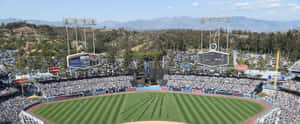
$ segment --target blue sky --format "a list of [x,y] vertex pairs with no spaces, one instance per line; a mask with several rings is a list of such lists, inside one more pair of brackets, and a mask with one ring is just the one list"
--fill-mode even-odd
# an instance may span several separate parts
[[54,21],[59,21],[63,18],[95,18],[99,22],[107,20],[124,21],[140,19],[152,19],[162,17],[187,16],[196,17],[226,16],[245,16],[259,19],[272,20],[295,20],[300,19],[300,0],[206,0],[140,0],[0,0],[0,18],[11,18],[32,19],[36,19]]

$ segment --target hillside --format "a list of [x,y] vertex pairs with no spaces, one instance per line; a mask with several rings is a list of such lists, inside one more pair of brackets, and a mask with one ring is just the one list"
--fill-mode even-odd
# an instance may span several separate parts
[[[220,50],[226,50],[227,32],[221,29],[219,36],[216,30],[212,31],[177,30],[166,30],[141,32],[124,30],[125,29],[95,29],[95,41],[96,53],[108,53],[109,56],[115,56],[122,57],[126,54],[130,53],[132,54],[141,53],[158,52],[165,53],[172,50],[181,51],[189,50],[198,51],[201,49],[201,34],[203,41],[203,48],[208,49],[209,41],[216,43],[220,40]],[[29,24],[23,22],[9,23],[0,27],[0,50],[13,50],[18,49],[20,58],[19,63],[25,64],[34,66],[32,68],[45,68],[56,65],[60,66],[64,64],[67,53],[66,31],[64,27],[56,27],[45,25],[39,25]],[[265,33],[246,32],[239,30],[234,30],[229,35],[229,49],[241,50],[246,52],[263,53],[274,53],[280,48],[282,55],[288,57],[292,60],[300,59],[300,48],[296,46],[300,46],[300,30],[291,30],[279,32]],[[76,53],[76,39],[75,35],[76,29],[72,28],[68,28],[71,49],[71,53]],[[93,52],[92,39],[92,29],[86,29],[87,35],[87,52]],[[78,28],[78,35],[79,45],[84,43],[83,28]],[[129,50],[132,52],[125,52]]]
[[[198,18],[192,17],[182,16],[180,17],[164,17],[148,20],[135,20],[124,22],[112,21],[108,21],[100,22],[93,28],[101,28],[105,27],[111,29],[116,29],[123,28],[127,30],[149,31],[154,30],[158,30],[181,29],[204,30],[213,30],[221,27],[223,28],[230,27],[231,30],[246,30],[254,32],[269,32],[284,31],[292,29],[300,29],[300,20],[288,21],[278,21],[262,20],[251,18],[240,16],[235,16],[231,17],[231,22],[227,24],[225,23],[210,23],[200,24],[200,19],[209,20],[212,22],[218,21],[218,17],[202,18]],[[55,21],[51,22],[52,21],[32,20],[26,20],[28,23],[40,25],[44,24],[54,26],[63,26],[63,23],[59,21]],[[8,23],[22,21],[24,21],[20,19],[9,18],[7,19],[0,19],[0,23],[6,24]],[[223,17],[226,18],[228,17]]]

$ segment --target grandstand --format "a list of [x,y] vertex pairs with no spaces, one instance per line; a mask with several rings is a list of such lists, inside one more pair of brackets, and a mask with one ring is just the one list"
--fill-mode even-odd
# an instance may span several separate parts
[[8,82],[9,76],[8,78],[8,74],[5,70],[3,65],[0,65],[0,82]]
[[[0,19],[0,88],[0,124],[134,124],[138,123],[149,124],[294,124],[300,124],[300,60],[296,61],[290,68],[290,63],[300,58],[299,53],[300,20],[288,22],[256,20],[249,16],[264,18],[277,18],[276,14],[271,16],[270,11],[290,9],[289,13],[285,11],[277,15],[283,18],[293,15],[298,18],[292,11],[300,7],[300,2],[285,2],[278,0],[250,1],[244,2],[240,0],[229,2],[218,1],[205,3],[199,0],[177,3],[171,2],[167,7],[164,2],[159,6],[150,2],[131,3],[126,0],[120,8],[116,3],[99,1],[50,2],[52,4],[41,2],[5,2],[3,17],[17,16],[24,19]],[[203,17],[211,15],[205,12],[222,6],[226,2],[226,8],[235,8],[224,11],[218,11],[218,15],[228,15],[229,17]],[[77,17],[91,16],[102,10],[115,10],[108,14],[103,12],[94,16],[102,21],[97,24],[95,19]],[[43,17],[55,20],[63,15],[73,18],[64,18],[63,23],[49,20],[44,20]],[[37,7],[44,9],[33,13],[23,10]],[[143,18],[155,18],[150,20],[133,20],[138,14]],[[174,17],[155,17],[171,13]],[[204,15],[192,11],[200,8]],[[186,13],[191,16],[179,16]],[[235,16],[238,13],[247,15]],[[184,5],[186,9],[176,5]],[[276,59],[274,51],[278,51]],[[197,19],[194,14],[202,17]],[[32,17],[39,20],[31,20]],[[255,9],[246,10],[250,7]],[[183,10],[187,12],[178,12]]]
[[22,110],[19,115],[20,121],[22,124],[45,124],[43,121],[28,113]]
[[199,89],[206,90],[210,89],[216,92],[220,91],[230,93],[245,93],[252,94],[254,91],[257,85],[265,81],[260,80],[244,79],[231,78],[217,77],[202,76],[188,75],[164,75],[164,80],[168,81],[167,82],[167,86],[169,87],[180,88],[194,88]]
[[289,69],[290,72],[296,75],[296,77],[299,77],[300,79],[300,60],[299,60],[295,62]]
[[[134,78],[131,76],[117,76],[85,79],[55,82],[37,83],[37,85],[41,90],[48,102],[66,100],[72,101],[72,99],[84,99],[83,95],[89,97],[100,95],[104,95],[106,94],[110,96],[111,93],[128,92],[159,91],[191,93],[203,95],[221,95],[237,97],[243,97],[243,98],[260,100],[261,98],[257,97],[254,92],[257,86],[261,83],[267,83],[262,80],[256,80],[244,78],[238,79],[239,78],[218,77],[187,75],[164,75],[165,87],[132,87],[129,81]],[[285,108],[288,106],[293,106],[296,110],[300,109],[292,103],[298,103],[297,96],[292,95],[279,91],[280,98],[277,98],[277,104],[272,104],[272,93],[267,97],[263,98],[265,103],[275,106],[274,109],[271,109],[266,113],[258,118],[255,123],[261,123],[268,124],[287,121],[291,117],[295,118],[298,117],[297,112]],[[29,112],[25,109],[24,111],[20,111],[19,118],[23,124],[43,124],[48,121],[32,115],[34,111]],[[185,109],[193,107],[193,100],[188,97],[182,99],[178,97],[175,97],[180,104],[184,100],[190,99],[191,103],[185,102],[186,106],[182,106],[181,112],[185,112]],[[150,94],[149,98],[153,97],[154,101],[161,101],[163,98],[167,100],[173,99],[162,94],[157,97],[157,98]],[[112,109],[114,105],[122,103],[116,102],[124,98],[120,96],[116,97],[112,97],[113,105],[107,106]],[[296,119],[292,121],[288,121],[293,124],[300,121]],[[209,123],[213,123],[214,121],[210,121],[202,116],[204,120]],[[196,119],[194,120],[190,120],[187,122],[197,122],[201,120]],[[292,82],[280,84],[286,87]],[[299,87],[294,82],[291,87]],[[188,118],[192,118],[194,116],[191,112]],[[290,105],[281,100],[289,101]],[[73,110],[69,109],[65,111],[71,112]],[[294,113],[293,116],[287,114],[289,113]],[[105,120],[101,119],[101,122],[107,122]],[[125,118],[130,115],[124,114]],[[114,120],[108,119],[107,121],[112,121]],[[222,103],[214,103],[218,105]],[[176,120],[179,122],[184,120]],[[203,108],[202,111],[208,108]],[[59,109],[54,110],[59,112]],[[139,105],[143,105],[140,102]],[[37,105],[33,105],[34,108]],[[26,108],[32,108],[31,106]],[[166,113],[168,111],[164,109]],[[106,117],[110,118],[112,117],[108,116]],[[222,121],[222,119],[216,121]],[[134,114],[140,113],[138,112]],[[232,119],[231,117],[227,117]]]
[[[224,96],[212,95],[216,93],[207,94],[207,92],[202,92],[196,89],[182,88],[179,92],[176,88],[160,87],[133,87],[131,88],[126,88],[126,92],[114,94],[106,93],[101,96],[91,96],[84,98],[70,98],[59,101],[55,101],[35,106],[28,110],[27,112],[40,118],[43,118],[43,122],[47,122],[47,120],[58,124],[62,123],[65,124],[90,123],[120,123],[136,121],[163,120],[161,121],[172,121],[196,124],[203,122],[207,124],[224,123],[237,124],[247,121],[253,122],[248,118],[264,111],[263,106],[270,106],[270,105],[261,101],[250,98],[240,98],[237,96],[233,97],[229,96]],[[31,121],[38,120],[34,118],[28,119],[29,115],[26,119]],[[61,108],[65,108],[62,112]],[[242,112],[242,116],[238,114]],[[50,113],[45,113],[46,110]],[[267,108],[268,111],[271,108]]]
[[39,89],[40,89],[44,96],[48,97],[57,96],[66,96],[84,94],[92,93],[94,92],[106,90],[114,88],[118,88],[131,87],[131,83],[129,82],[134,78],[131,76],[116,76],[114,77],[92,78],[90,79],[70,80],[69,80],[58,82],[36,83],[36,84]]

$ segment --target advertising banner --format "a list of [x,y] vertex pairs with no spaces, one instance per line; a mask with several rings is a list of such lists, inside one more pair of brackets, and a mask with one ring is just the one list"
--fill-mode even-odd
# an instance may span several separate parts
[[136,88],[127,88],[127,92],[136,91]]
[[90,64],[90,60],[89,56],[80,56],[80,60],[83,67],[89,66]]
[[148,90],[153,91],[161,91],[161,87],[138,87],[137,86],[136,91],[150,91]]
[[77,58],[75,58],[69,59],[69,66],[72,67],[81,67],[82,65],[82,64],[79,57]]
[[106,94],[106,93],[105,89],[104,91],[93,92],[93,95],[99,95]]
[[201,90],[193,89],[193,92],[196,93],[203,93],[203,90]]
[[184,92],[191,92],[189,93],[193,92],[193,89],[186,88],[182,88],[181,91]]
[[173,91],[182,91],[181,88],[173,88]]
[[162,87],[161,90],[163,91],[167,91],[169,89],[166,87]]

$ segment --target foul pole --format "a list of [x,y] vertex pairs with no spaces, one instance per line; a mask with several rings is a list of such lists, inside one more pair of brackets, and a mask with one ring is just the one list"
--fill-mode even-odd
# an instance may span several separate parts
[[278,49],[277,54],[277,58],[276,62],[277,60],[276,65],[276,70],[275,74],[274,87],[275,93],[273,97],[273,103],[277,102],[276,101],[276,95],[277,89],[277,85],[278,71],[279,62],[280,56],[280,52]]

